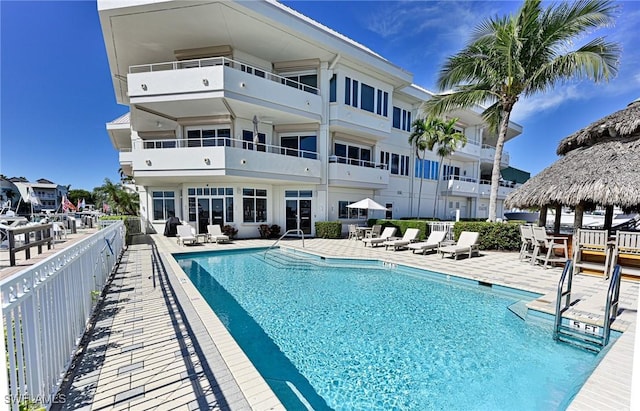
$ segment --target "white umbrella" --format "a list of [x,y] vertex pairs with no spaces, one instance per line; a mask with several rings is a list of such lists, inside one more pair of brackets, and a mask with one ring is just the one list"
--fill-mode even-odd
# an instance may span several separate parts
[[346,206],[349,208],[364,209],[371,210],[382,210],[387,211],[388,209],[380,204],[369,198],[364,199]]

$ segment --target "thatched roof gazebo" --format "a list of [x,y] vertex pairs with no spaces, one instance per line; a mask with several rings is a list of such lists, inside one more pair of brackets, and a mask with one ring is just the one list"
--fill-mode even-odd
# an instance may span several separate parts
[[606,208],[605,227],[610,229],[613,215],[613,207],[618,206],[624,209],[637,209],[640,205],[640,99],[631,103],[624,109],[598,120],[587,127],[563,139],[559,144],[557,151],[561,158],[528,181],[508,196],[505,201],[508,207],[528,208],[537,207],[541,208],[540,222],[546,221],[546,208],[551,207],[556,208],[556,231],[559,227],[559,215],[562,206],[575,207],[574,228],[581,228],[583,211],[595,206],[602,206]]

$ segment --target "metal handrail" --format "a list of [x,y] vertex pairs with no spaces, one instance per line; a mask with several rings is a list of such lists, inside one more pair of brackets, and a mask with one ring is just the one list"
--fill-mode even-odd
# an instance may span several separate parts
[[[559,281],[557,290],[557,294],[555,316],[556,314],[553,338],[557,341],[562,320],[562,312],[569,308],[571,301],[571,293],[573,274],[572,265],[572,261],[570,258],[566,263]],[[562,298],[565,297],[566,299],[564,306],[562,304]],[[565,281],[567,284],[567,288],[564,292]]]
[[603,347],[608,344],[610,337],[610,329],[613,322],[617,317],[619,300],[621,273],[621,269],[620,265],[616,265],[613,272],[607,295],[607,301],[605,307],[605,312],[603,336]]
[[288,230],[278,239],[269,247],[265,251],[264,256],[266,256],[266,253],[271,249],[276,247],[276,246],[280,241],[282,239],[289,234],[294,232],[298,232],[301,234],[302,240],[302,244],[303,248],[305,248],[304,241],[304,232],[300,229],[290,229],[292,230]]

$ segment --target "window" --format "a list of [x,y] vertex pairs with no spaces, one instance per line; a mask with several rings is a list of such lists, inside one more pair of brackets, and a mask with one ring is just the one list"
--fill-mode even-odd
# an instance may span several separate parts
[[153,220],[166,220],[171,216],[175,215],[175,193],[172,191],[152,191],[153,207]]
[[[253,131],[247,130],[243,130],[243,149],[254,150],[254,135]],[[265,152],[266,150],[265,143],[266,139],[266,135],[263,133],[258,133],[258,143],[255,148],[258,151]]]
[[438,179],[439,162],[422,159],[416,159],[415,168],[415,177],[434,180]]
[[329,89],[329,95],[330,93],[329,100],[331,102],[336,102],[337,100],[337,77],[334,73],[330,80]]
[[443,167],[443,179],[447,179],[452,176],[460,176],[460,167],[445,165]]
[[315,135],[302,136],[294,135],[292,136],[282,136],[280,137],[281,153],[286,155],[306,158],[317,159],[317,150],[316,141],[317,139]]
[[351,104],[352,106],[357,108],[358,106],[358,81],[354,80],[352,82],[352,97]]
[[385,213],[385,219],[392,219],[393,217],[392,208],[393,210],[393,204],[391,203],[386,203],[385,206],[387,209]]
[[350,204],[354,203],[354,201],[338,201],[338,218],[347,219],[367,219],[367,210],[363,209],[356,209],[346,207]]
[[371,152],[371,148],[335,142],[334,145],[334,154],[337,158],[337,162],[366,167],[374,167],[375,164],[372,161]]
[[381,151],[380,156],[380,162],[385,165],[389,169],[391,174],[405,176],[409,176],[409,157],[405,155],[400,155],[398,154]]
[[267,222],[267,190],[261,189],[253,189],[243,188],[243,222],[248,223]]
[[314,72],[307,72],[303,73],[295,73],[281,74],[284,78],[281,82],[291,87],[297,88],[301,90],[315,94],[317,94],[317,74]]
[[198,210],[197,203],[198,198],[202,198],[206,197],[211,198],[223,198],[225,203],[225,222],[234,222],[234,216],[233,207],[234,203],[233,192],[233,188],[227,187],[200,187],[196,188],[192,187],[188,189],[188,221],[192,222],[196,221],[196,215]]
[[345,77],[345,102],[343,102],[347,105],[351,105],[351,80],[349,77]]
[[220,146],[230,146],[231,129],[222,127],[220,128],[195,128],[187,129],[186,133],[187,135],[187,147],[197,147]]
[[393,106],[393,121],[392,126],[397,129],[399,129],[410,132],[411,130],[411,126],[412,116],[410,111]]
[[375,89],[368,85],[363,83],[361,91],[360,108],[361,108],[372,113],[374,112],[374,105]]

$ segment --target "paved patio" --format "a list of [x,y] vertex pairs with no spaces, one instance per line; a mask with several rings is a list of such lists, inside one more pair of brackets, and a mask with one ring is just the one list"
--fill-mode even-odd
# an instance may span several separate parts
[[[108,286],[91,331],[87,334],[84,349],[77,357],[73,372],[62,387],[68,401],[59,409],[136,409],[245,409],[264,410],[284,408],[170,255],[176,252],[190,252],[271,246],[274,240],[237,240],[229,244],[200,244],[192,246],[177,246],[175,239],[154,235],[140,237],[140,241],[127,250],[117,271]],[[295,240],[282,240],[280,246],[295,248],[326,256],[381,259],[389,262],[424,268],[439,272],[530,291],[545,295],[529,305],[552,314],[560,268],[546,269],[520,262],[516,253],[482,252],[480,257],[466,258],[456,261],[436,255],[413,254],[409,251],[385,251],[384,247],[365,248],[360,241],[315,239]],[[614,344],[573,402],[570,409],[581,410],[612,410],[629,409],[634,336],[639,283],[624,281],[621,288],[621,314],[613,328],[627,331]],[[601,316],[607,282],[598,277],[579,275],[574,281],[574,292],[585,315]]]

